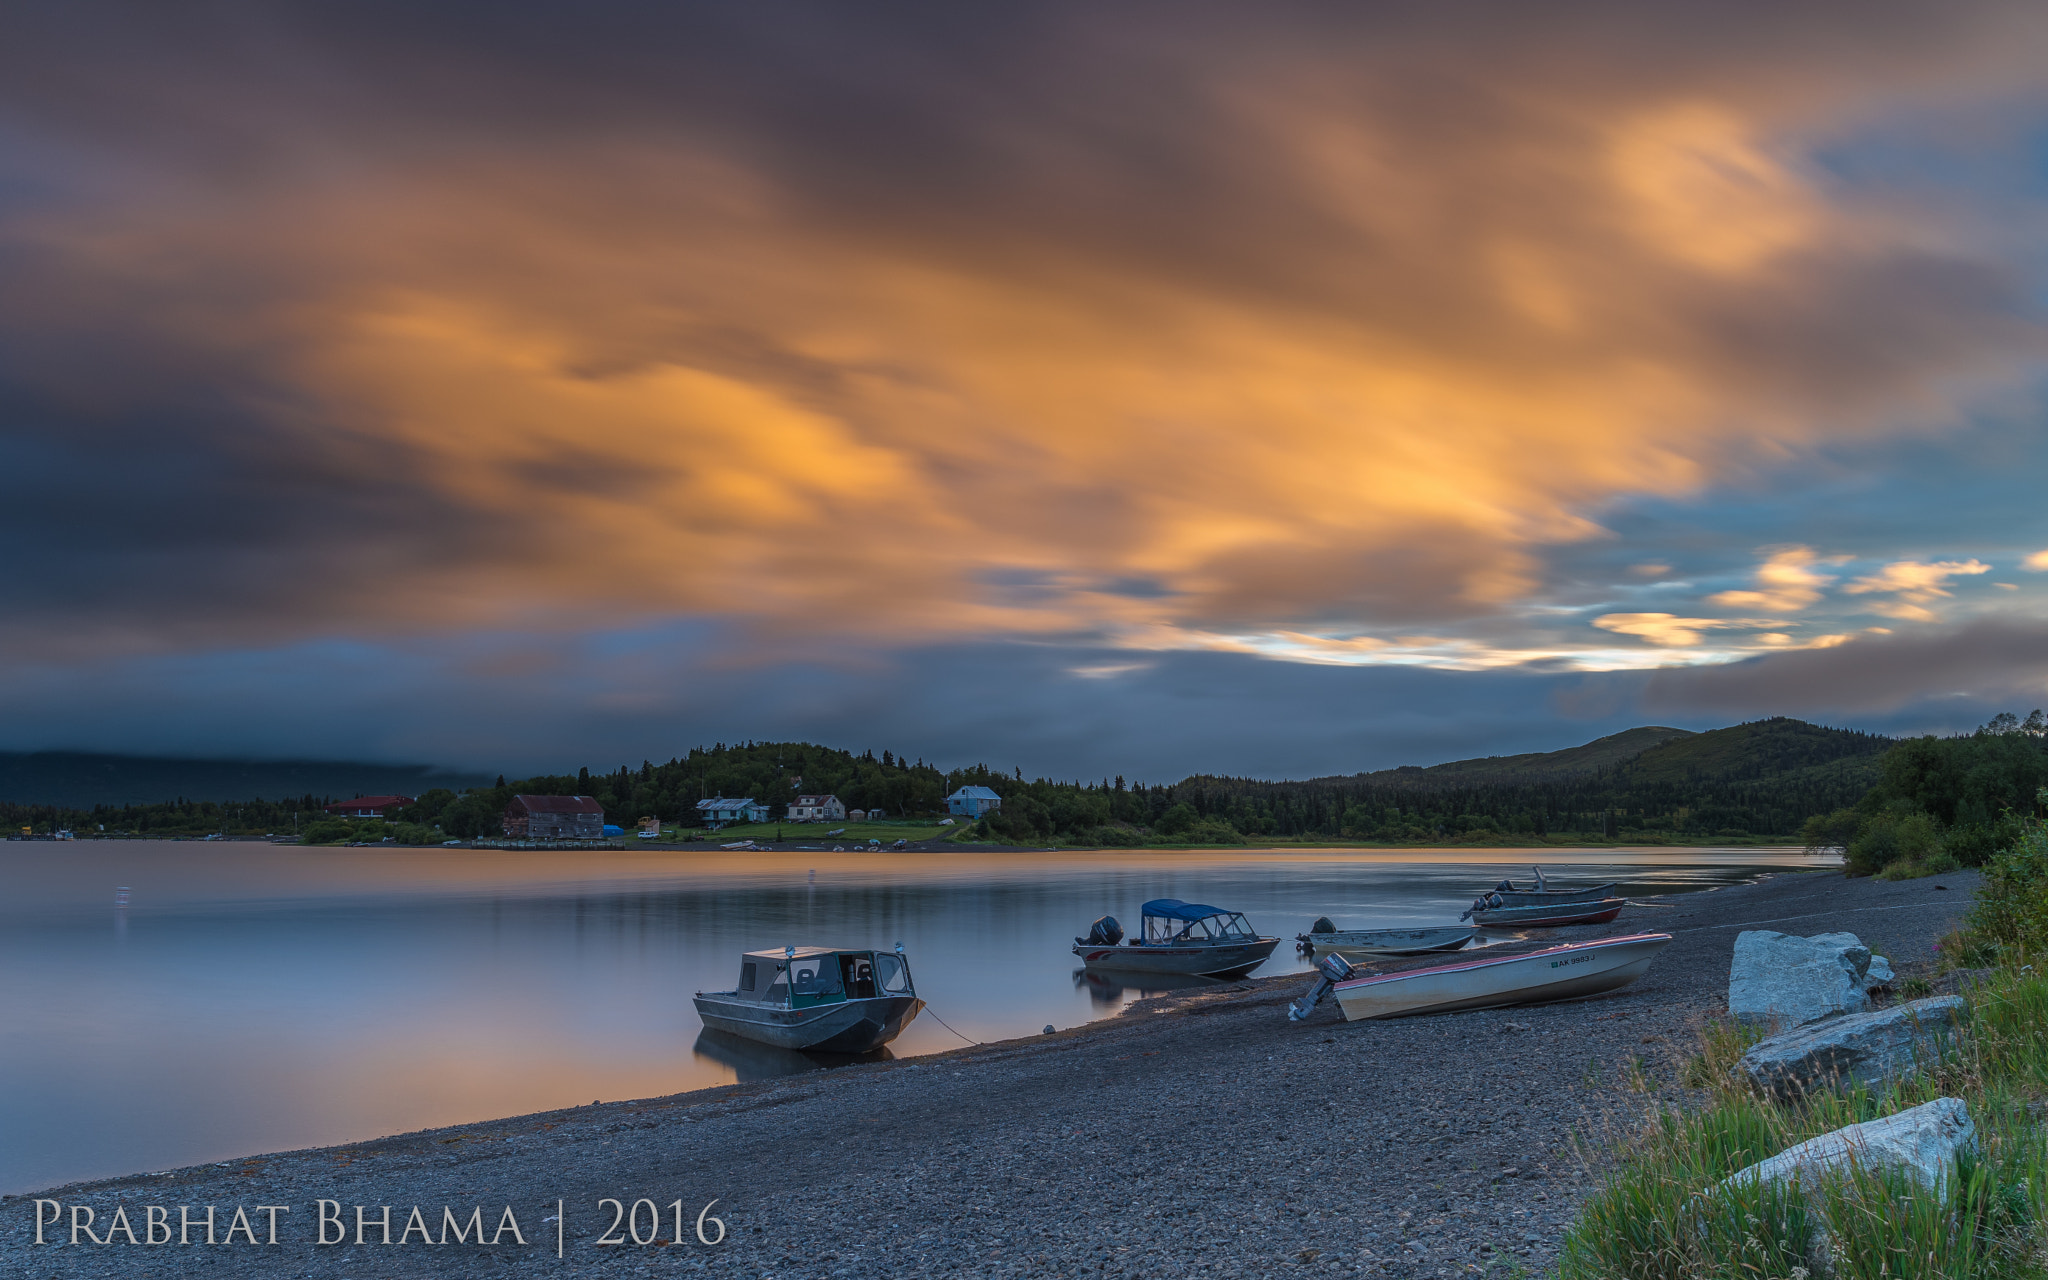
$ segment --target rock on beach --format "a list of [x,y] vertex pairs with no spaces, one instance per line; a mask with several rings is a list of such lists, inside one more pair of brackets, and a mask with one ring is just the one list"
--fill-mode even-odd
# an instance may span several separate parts
[[[1871,952],[1854,933],[1834,933],[1803,937],[1763,930],[1741,932],[1736,939],[1728,987],[1728,1012],[1738,1020],[1767,1023],[1779,1027],[1796,1027],[1837,1013],[1860,1013],[1870,1008],[1868,975],[1872,962]],[[1888,962],[1882,971],[1888,977],[1891,971]]]
[[1823,1134],[1729,1176],[1721,1185],[1736,1186],[1758,1182],[1789,1182],[1809,1191],[1823,1177],[1846,1172],[1852,1167],[1901,1170],[1925,1189],[1943,1193],[1955,1171],[1957,1154],[1976,1149],[1976,1130],[1965,1103],[1957,1098],[1941,1098],[1890,1116]]
[[1825,1019],[1757,1041],[1741,1058],[1737,1069],[1759,1090],[1788,1100],[1828,1084],[1858,1082],[1875,1087],[1914,1068],[1917,1056],[1932,1052],[1941,1034],[1955,1028],[1966,1005],[1962,997],[1952,995],[1916,1000],[1880,1011]]

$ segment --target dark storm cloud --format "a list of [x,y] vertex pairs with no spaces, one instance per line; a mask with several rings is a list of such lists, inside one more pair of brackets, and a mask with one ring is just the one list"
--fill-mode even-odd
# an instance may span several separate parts
[[[310,696],[348,707],[276,748],[465,760],[579,744],[781,734],[1010,755],[1029,769],[1308,772],[1562,743],[1649,705],[1717,710],[1884,677],[1875,642],[1651,679],[1314,668],[1175,649],[1257,647],[1296,628],[1331,631],[1265,649],[1326,659],[1568,663],[1590,645],[1625,663],[1644,634],[1728,636],[1702,608],[1639,590],[1608,613],[1686,624],[1601,633],[1556,604],[1616,598],[1610,566],[1545,597],[1557,547],[1605,545],[1600,513],[1741,490],[1831,449],[1943,435],[1980,403],[2038,376],[2037,237],[2000,173],[2040,114],[2036,55],[2048,18],[2032,6],[1768,6],[1023,6],[59,5],[14,14],[0,58],[0,542],[16,569],[0,639],[17,727],[99,726],[70,745],[156,745],[194,730],[253,745]],[[1906,127],[1952,162],[1939,181],[1871,161]],[[547,741],[505,707],[547,703]]]
[[141,657],[103,663],[88,672],[47,667],[0,680],[0,747],[107,745],[167,754],[320,752],[346,758],[456,762],[486,771],[556,770],[663,759],[715,741],[808,739],[856,749],[888,749],[952,766],[979,762],[1036,776],[1173,781],[1196,772],[1294,778],[1572,745],[1635,724],[1626,705],[1560,722],[1545,703],[1558,679],[1518,674],[1295,665],[1227,654],[1166,654],[1135,663],[1126,651],[1016,644],[939,645],[891,653],[734,666],[721,638],[697,626],[579,641],[504,635],[424,646],[310,645],[283,652]]
[[[1992,618],[1941,632],[1867,636],[1836,648],[1768,656],[1723,666],[1658,671],[1641,677],[1640,707],[1647,713],[1738,716],[1769,714],[1857,717],[1865,722],[1935,722],[1947,728],[1965,728],[1982,720],[1981,708],[2002,709],[2022,701],[2048,702],[2048,621]],[[1938,710],[1944,702],[1963,708],[1959,715]]]

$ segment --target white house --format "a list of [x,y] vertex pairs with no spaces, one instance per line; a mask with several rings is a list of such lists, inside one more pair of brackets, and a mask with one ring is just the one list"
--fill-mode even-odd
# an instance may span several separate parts
[[786,820],[799,822],[818,821],[844,821],[848,818],[846,808],[836,795],[799,795],[794,803],[788,806]]
[[714,829],[730,823],[760,823],[769,821],[769,807],[750,798],[732,798],[718,797],[698,801],[695,808],[701,821],[708,827]]
[[947,798],[947,811],[953,815],[976,818],[1000,809],[1001,797],[988,788],[981,786],[964,786]]

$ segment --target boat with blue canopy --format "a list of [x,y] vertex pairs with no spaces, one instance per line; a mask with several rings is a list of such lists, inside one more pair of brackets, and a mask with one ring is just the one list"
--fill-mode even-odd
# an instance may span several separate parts
[[1078,937],[1073,951],[1087,969],[1110,969],[1130,972],[1218,977],[1239,977],[1266,961],[1281,939],[1257,934],[1239,912],[1171,899],[1147,901],[1141,909],[1141,935],[1126,941],[1121,925],[1111,916],[1096,920],[1087,937]]

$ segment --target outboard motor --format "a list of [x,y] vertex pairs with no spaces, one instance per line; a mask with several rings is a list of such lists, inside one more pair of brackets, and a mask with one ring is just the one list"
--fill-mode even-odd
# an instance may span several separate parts
[[1104,916],[1094,921],[1087,936],[1076,940],[1083,945],[1096,946],[1115,946],[1123,941],[1125,934],[1119,922],[1112,916]]
[[1461,922],[1472,917],[1475,912],[1486,910],[1497,910],[1503,906],[1503,900],[1497,891],[1475,899],[1472,904],[1459,918]]
[[1318,962],[1316,968],[1320,976],[1317,982],[1305,996],[1289,1006],[1289,1017],[1291,1021],[1302,1021],[1311,1013],[1337,982],[1343,981],[1353,976],[1355,969],[1341,956],[1333,953],[1325,956]]

